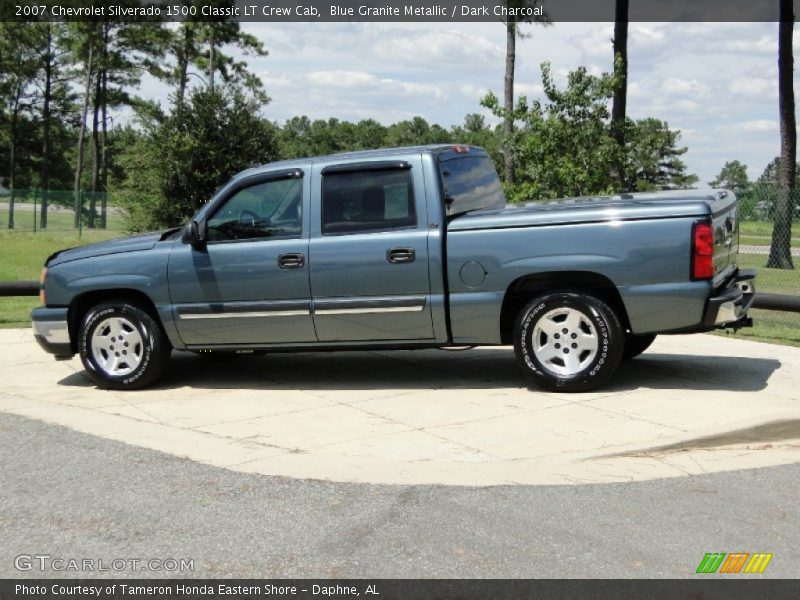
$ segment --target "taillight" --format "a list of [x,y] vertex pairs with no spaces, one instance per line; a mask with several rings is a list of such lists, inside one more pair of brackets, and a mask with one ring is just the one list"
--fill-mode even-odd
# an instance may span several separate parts
[[714,273],[713,256],[714,249],[713,228],[707,223],[699,222],[694,224],[693,235],[692,266],[692,280],[705,280],[713,278]]

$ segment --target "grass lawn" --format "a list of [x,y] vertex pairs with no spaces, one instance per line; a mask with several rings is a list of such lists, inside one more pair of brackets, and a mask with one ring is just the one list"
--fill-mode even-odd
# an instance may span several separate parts
[[[64,231],[47,230],[43,233],[22,232],[17,230],[0,230],[0,281],[38,280],[45,260],[48,256],[58,250],[122,236],[123,232],[108,230],[85,230],[80,238],[74,230]],[[39,303],[37,297],[10,297],[0,299],[0,327],[28,327],[30,310]]]
[[[770,236],[772,234],[773,226],[773,221],[756,221],[742,220],[740,223],[740,230],[742,235]],[[793,226],[793,237],[796,238],[800,235],[800,222],[794,221]]]
[[[739,254],[739,266],[757,269],[756,291],[800,295],[800,259],[795,259],[795,270],[769,269],[764,267],[768,258],[766,254],[762,255],[750,254]],[[800,315],[798,315],[798,324],[800,327]]]
[[[743,329],[735,334],[718,332],[717,335],[730,335],[737,338],[800,346],[800,313],[759,310],[751,310],[750,315],[755,320],[752,328]],[[739,266],[757,269],[757,277],[755,283],[757,292],[768,292],[795,295],[800,295],[800,259],[796,259],[795,270],[764,269],[768,255],[739,254]]]
[[39,300],[35,297],[10,297],[6,298],[0,298],[0,328],[21,328],[31,326],[30,313],[33,308],[39,305]]
[[[740,221],[740,238],[739,243],[743,245],[758,245],[769,246],[771,242],[771,237],[773,229],[773,222],[760,221]],[[800,246],[800,223],[794,223],[792,230],[792,247]]]
[[[771,237],[767,236],[749,236],[741,235],[739,241],[739,245],[748,245],[769,247],[771,244]],[[800,247],[800,239],[793,234],[792,239],[792,248],[796,248]]]
[[735,338],[796,346],[800,347],[800,313],[770,311],[753,309],[748,313],[754,320],[753,328],[744,328],[735,333],[720,331],[715,332],[715,335],[728,336]]

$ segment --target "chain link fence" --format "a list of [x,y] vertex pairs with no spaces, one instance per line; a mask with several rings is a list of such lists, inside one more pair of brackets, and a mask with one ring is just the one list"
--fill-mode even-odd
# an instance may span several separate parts
[[[84,230],[100,230],[123,231],[125,227],[126,212],[112,193],[80,191],[77,195],[74,191],[60,190],[52,190],[25,189],[0,193],[0,229],[12,233],[59,233],[72,234],[82,237]],[[79,209],[80,218],[76,218],[76,205]],[[44,204],[48,209],[42,211]]]
[[[740,224],[739,262],[744,267],[757,268],[756,290],[763,293],[775,293],[800,296],[800,189],[795,189],[790,198],[792,213],[791,221],[779,225],[778,236],[774,236],[776,211],[779,191],[776,185],[754,185],[748,189],[738,191]],[[753,330],[743,330],[741,335],[780,340],[800,346],[800,313],[753,310],[752,314],[755,324]],[[773,236],[789,241],[794,269],[767,268]]]

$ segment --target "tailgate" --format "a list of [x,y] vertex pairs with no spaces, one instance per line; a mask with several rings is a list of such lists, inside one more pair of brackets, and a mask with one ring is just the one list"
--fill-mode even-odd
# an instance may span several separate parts
[[715,198],[708,200],[711,211],[712,227],[714,235],[714,278],[713,282],[715,287],[721,285],[733,272],[737,266],[737,259],[739,240],[738,200],[733,192],[722,190],[714,190]]

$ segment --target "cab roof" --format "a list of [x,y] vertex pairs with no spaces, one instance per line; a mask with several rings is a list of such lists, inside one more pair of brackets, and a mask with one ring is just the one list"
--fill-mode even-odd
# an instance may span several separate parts
[[345,152],[319,156],[288,159],[254,166],[238,173],[233,178],[237,179],[263,171],[283,168],[302,167],[309,167],[313,164],[331,162],[337,162],[343,160],[355,160],[377,158],[388,156],[395,157],[425,153],[440,154],[450,151],[456,154],[455,148],[466,149],[470,152],[478,152],[485,155],[485,150],[479,147],[461,144],[439,144],[421,145]]

